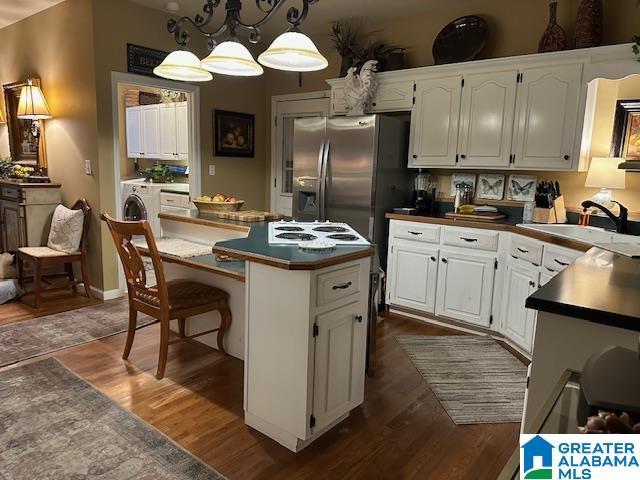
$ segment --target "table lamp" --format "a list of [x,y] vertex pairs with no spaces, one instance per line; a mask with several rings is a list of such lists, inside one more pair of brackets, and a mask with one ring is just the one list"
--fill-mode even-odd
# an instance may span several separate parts
[[609,209],[613,208],[613,196],[610,189],[625,189],[625,171],[617,168],[620,163],[625,160],[621,158],[611,157],[594,157],[591,162],[585,183],[585,187],[593,187],[600,188],[600,191],[593,196],[591,200]]
[[39,86],[34,85],[30,79],[27,85],[23,86],[20,94],[16,117],[20,119],[28,119],[32,120],[31,132],[34,137],[38,137],[40,130],[39,121],[43,119],[51,119],[52,117],[49,108],[42,92]]

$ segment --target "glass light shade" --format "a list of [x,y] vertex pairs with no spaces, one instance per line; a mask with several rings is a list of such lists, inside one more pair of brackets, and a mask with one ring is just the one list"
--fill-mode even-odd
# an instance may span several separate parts
[[620,163],[625,160],[618,158],[594,157],[591,162],[585,184],[586,187],[608,188],[625,189],[625,171],[617,168]]
[[200,82],[212,80],[213,77],[211,73],[201,68],[200,61],[197,56],[187,50],[176,50],[168,55],[158,66],[154,68],[153,73],[158,76],[164,78],[181,81],[187,81]]
[[16,117],[22,119],[31,119],[33,120],[48,119],[52,118],[49,108],[42,92],[39,86],[34,85],[29,81],[28,85],[22,87],[19,99]]
[[294,31],[289,31],[282,34],[275,39],[267,50],[258,57],[258,60],[262,65],[279,70],[303,72],[322,70],[328,66],[328,62],[326,58],[320,54],[317,48],[310,38],[300,32]]
[[230,40],[221,43],[215,47],[213,51],[206,58],[202,60],[200,64],[203,69],[220,74],[236,76],[257,76],[263,74],[264,70],[255,60],[247,48],[236,40]]

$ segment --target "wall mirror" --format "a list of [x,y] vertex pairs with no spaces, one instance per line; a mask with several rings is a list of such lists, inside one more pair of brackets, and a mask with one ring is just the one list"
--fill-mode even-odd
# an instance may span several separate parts
[[30,80],[34,86],[40,86],[40,78],[32,78],[24,81],[4,85],[4,95],[10,152],[13,161],[18,163],[35,166],[46,169],[47,165],[46,154],[44,120],[39,120],[39,129],[33,129],[33,120],[27,119],[21,119],[17,118],[17,113],[22,87],[26,86]]

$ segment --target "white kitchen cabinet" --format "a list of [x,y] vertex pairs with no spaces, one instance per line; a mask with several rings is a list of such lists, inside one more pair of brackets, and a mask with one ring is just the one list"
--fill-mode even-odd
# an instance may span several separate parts
[[517,69],[508,71],[466,75],[462,92],[460,123],[460,134],[458,147],[459,163],[460,167],[508,167],[510,162],[518,75]]
[[507,265],[505,287],[503,322],[503,328],[505,335],[527,351],[531,352],[535,327],[536,311],[525,308],[526,299],[538,289],[540,272],[534,269],[511,263]]
[[412,80],[393,81],[381,82],[378,87],[371,102],[370,111],[374,113],[379,112],[410,111],[413,105],[414,83]]
[[320,430],[332,423],[363,401],[362,385],[364,381],[365,357],[361,347],[365,345],[367,332],[366,313],[362,312],[361,305],[355,303],[319,316],[316,320],[317,330],[315,349],[315,365],[313,403],[314,428]]
[[160,120],[159,105],[146,105],[141,107],[142,131],[142,143],[144,155],[145,158],[161,159],[160,131]]
[[176,107],[174,103],[168,103],[159,105],[159,118],[160,140],[160,153],[161,159],[168,160],[175,160],[177,155],[177,148]]
[[516,130],[514,140],[514,156],[513,165],[518,168],[547,169],[572,169],[573,161],[583,65],[575,64],[535,68],[527,68],[521,69],[516,106]]
[[387,271],[389,276],[389,300],[391,304],[415,309],[429,313],[435,313],[435,307],[439,251],[437,247],[431,247],[415,242],[397,242],[392,245]]
[[176,120],[176,148],[177,158],[180,160],[189,160],[189,127],[188,104],[187,102],[180,102],[175,104]]
[[409,157],[409,167],[421,167],[456,166],[457,145],[459,130],[460,106],[462,86],[462,75],[455,75],[447,77],[416,81],[415,103],[411,118]]
[[474,255],[443,249],[440,256],[441,260],[438,270],[437,292],[436,299],[436,314],[445,316],[489,328],[491,321],[491,312],[496,261],[496,257]]
[[141,111],[140,107],[127,107],[125,117],[126,125],[126,132],[127,154],[128,158],[137,158],[144,155],[142,141],[142,124]]

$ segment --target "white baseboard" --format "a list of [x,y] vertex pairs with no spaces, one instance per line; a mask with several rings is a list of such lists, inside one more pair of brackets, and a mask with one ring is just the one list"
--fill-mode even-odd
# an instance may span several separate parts
[[118,289],[114,289],[105,291],[92,286],[89,287],[95,296],[104,301],[116,299],[124,296],[124,292],[123,292]]

